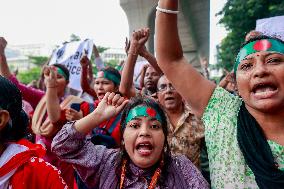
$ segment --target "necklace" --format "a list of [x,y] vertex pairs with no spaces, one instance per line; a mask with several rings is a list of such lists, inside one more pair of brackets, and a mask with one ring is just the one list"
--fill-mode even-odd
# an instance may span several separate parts
[[[163,166],[164,162],[165,161],[161,160],[160,165],[155,171],[155,172],[148,187],[148,189],[154,189],[156,185],[157,181],[160,176],[161,172],[161,167]],[[120,179],[120,189],[124,188],[123,187],[124,181],[125,180],[126,168],[127,160],[124,159],[123,162],[121,174]]]

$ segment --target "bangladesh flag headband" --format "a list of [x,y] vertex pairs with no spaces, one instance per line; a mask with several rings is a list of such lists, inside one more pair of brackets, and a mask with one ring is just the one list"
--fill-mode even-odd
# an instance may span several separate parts
[[111,81],[116,85],[118,86],[120,83],[121,79],[117,76],[111,72],[109,71],[104,70],[103,72],[104,74],[104,78],[105,78]]
[[162,119],[160,115],[154,108],[145,106],[137,106],[135,107],[129,111],[128,115],[127,116],[125,124],[126,122],[126,124],[133,119],[137,117],[151,117],[155,118],[161,123],[162,123]]
[[65,78],[66,81],[68,81],[68,77],[67,76],[61,68],[57,67],[56,66],[57,70],[57,73],[61,75]]
[[275,52],[279,53],[284,54],[284,44],[281,42],[275,39],[261,39],[259,40],[253,41],[247,44],[243,47],[242,47],[237,56],[234,67],[234,72],[236,75],[237,68],[241,61],[249,55],[257,52],[264,51],[271,52]]

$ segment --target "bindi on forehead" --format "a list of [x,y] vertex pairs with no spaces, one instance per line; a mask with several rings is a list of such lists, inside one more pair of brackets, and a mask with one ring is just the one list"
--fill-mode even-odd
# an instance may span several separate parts
[[265,57],[266,57],[270,55],[275,54],[275,53],[268,52],[262,51],[263,52],[258,52],[251,54],[244,58],[244,60],[253,59],[255,57],[262,57],[260,56]]

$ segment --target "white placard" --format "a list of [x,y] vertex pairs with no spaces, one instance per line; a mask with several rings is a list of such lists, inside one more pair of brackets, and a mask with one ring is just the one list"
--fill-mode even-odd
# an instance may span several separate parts
[[66,66],[68,68],[70,75],[69,87],[76,90],[81,91],[80,79],[81,75],[81,69],[80,60],[83,54],[86,53],[86,54],[90,60],[92,52],[93,46],[93,41],[88,39],[85,39],[87,40],[66,43],[59,47],[55,50],[49,63],[49,65],[58,64],[62,64]]
[[[142,69],[145,64],[149,64],[148,62],[143,60],[144,61],[137,61],[135,65],[134,72],[133,80],[134,79],[135,79],[140,73]],[[141,76],[139,76],[139,77],[136,81],[134,80],[134,83],[136,87],[139,87],[140,85],[140,80]]]
[[274,37],[277,37],[283,40],[284,40],[284,16],[276,16],[274,17],[267,18],[263,19],[260,19],[256,21],[256,31],[259,31],[266,35]]

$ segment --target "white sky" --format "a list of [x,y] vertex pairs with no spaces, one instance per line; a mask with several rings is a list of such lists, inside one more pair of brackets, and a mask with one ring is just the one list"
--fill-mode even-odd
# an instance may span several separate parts
[[69,39],[70,35],[73,33],[80,36],[82,39],[89,38],[94,39],[95,43],[102,46],[115,47],[123,47],[124,45],[125,37],[128,36],[128,24],[126,16],[119,4],[119,0],[35,0],[0,0],[0,5],[1,9],[0,14],[0,36],[4,36],[7,40],[9,44],[17,45],[20,44],[43,43],[48,44],[60,44]]
[[210,0],[210,9],[211,7],[210,14],[210,59],[209,63],[216,63],[216,47],[226,35],[226,33],[225,29],[222,25],[218,24],[217,24],[220,18],[220,16],[216,17],[215,14],[222,10],[223,7],[227,0]]
[[[42,43],[47,44],[60,44],[65,41],[68,41],[71,34],[73,33],[80,36],[82,39],[89,38],[93,39],[95,44],[108,47],[123,48],[125,37],[128,36],[128,22],[125,14],[119,4],[119,0],[32,0],[0,0],[1,9],[0,14],[0,36],[3,36],[7,39],[8,43],[13,45],[24,44]],[[224,28],[217,24],[218,20],[215,15],[223,6],[226,0],[210,0],[211,7],[210,18],[211,23],[210,26],[211,33],[210,34],[210,54],[211,52],[210,61],[215,60],[213,55],[215,50],[214,46],[216,46],[226,34]]]

